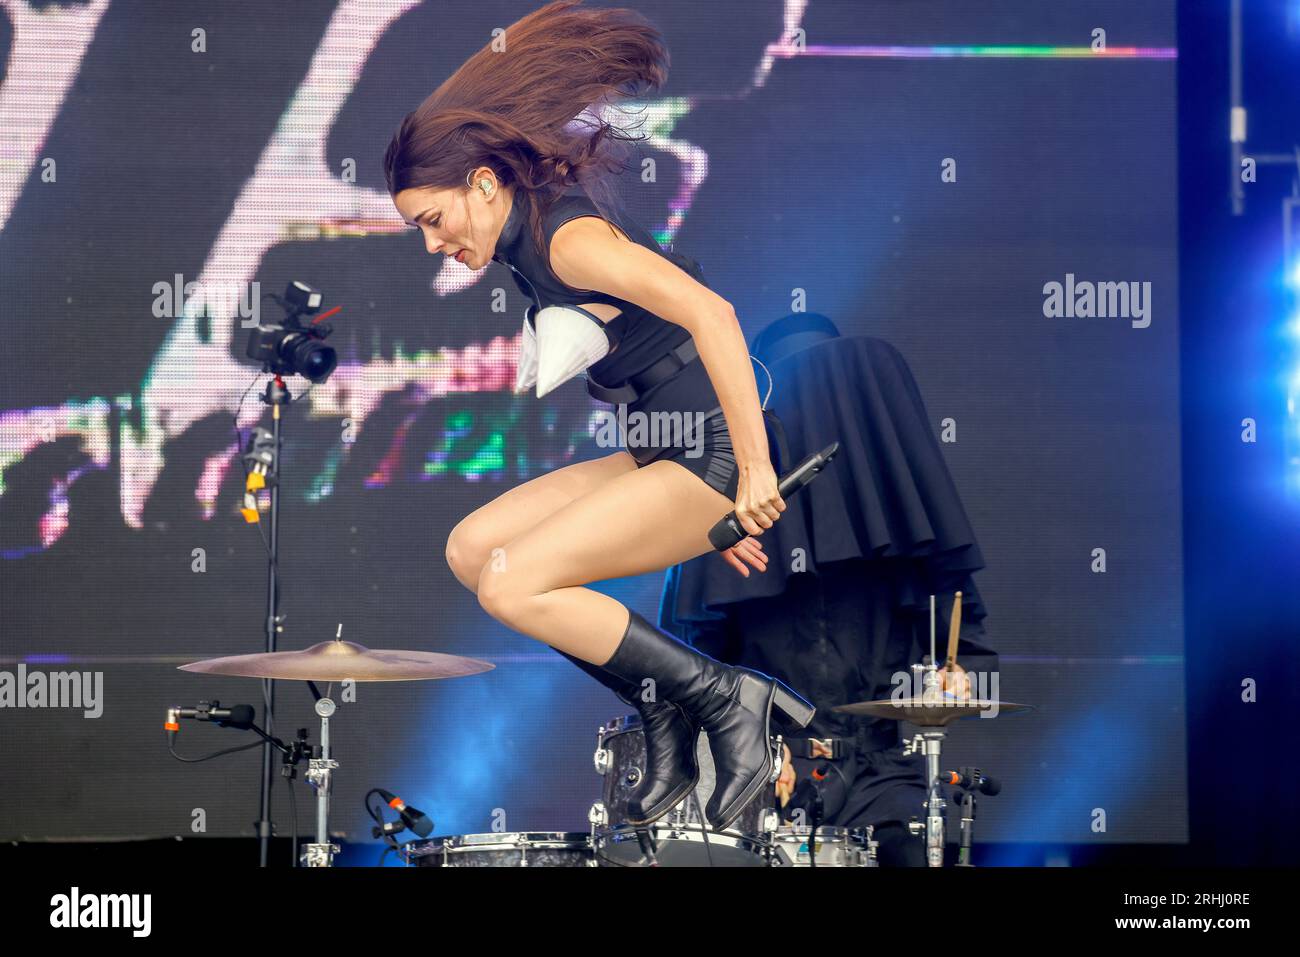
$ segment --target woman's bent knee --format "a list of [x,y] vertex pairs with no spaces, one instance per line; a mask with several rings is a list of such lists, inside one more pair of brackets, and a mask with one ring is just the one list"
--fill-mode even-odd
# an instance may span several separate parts
[[501,563],[489,559],[482,567],[475,588],[480,605],[491,617],[514,628],[524,603],[529,595],[520,589]]
[[477,542],[462,522],[453,529],[447,539],[444,555],[448,565],[457,579],[471,591],[475,591],[481,570],[487,558],[483,545]]

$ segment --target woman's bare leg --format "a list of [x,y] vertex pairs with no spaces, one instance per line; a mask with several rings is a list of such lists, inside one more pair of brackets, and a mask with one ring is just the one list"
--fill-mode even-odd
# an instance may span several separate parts
[[661,570],[713,550],[707,538],[708,529],[735,506],[733,502],[676,462],[664,460],[616,476],[555,511],[500,548],[483,567],[476,589],[481,605],[496,619],[520,632],[598,666],[609,660],[625,633],[629,618],[627,608],[616,600],[581,585]]
[[637,469],[635,461],[625,450],[596,459],[572,464],[540,476],[509,490],[465,517],[449,534],[446,549],[446,560],[456,578],[469,590],[476,591],[482,569],[492,556],[493,550],[503,546],[554,512],[618,476]]

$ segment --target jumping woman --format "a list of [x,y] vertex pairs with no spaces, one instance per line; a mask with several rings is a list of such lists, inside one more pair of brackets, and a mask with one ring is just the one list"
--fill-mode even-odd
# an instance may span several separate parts
[[[663,86],[670,59],[658,31],[633,10],[579,8],[580,0],[558,0],[507,27],[503,38],[479,51],[404,119],[385,153],[386,184],[400,215],[422,232],[427,249],[479,272],[494,260],[510,267],[516,284],[533,300],[525,318],[524,341],[540,351],[543,377],[559,358],[570,378],[585,367],[591,395],[663,421],[704,422],[697,442],[677,441],[661,428],[654,443],[626,441],[627,450],[555,470],[510,490],[466,517],[451,531],[445,552],[452,571],[494,619],[559,651],[639,712],[646,744],[647,769],[629,804],[631,824],[648,825],[692,791],[701,776],[694,745],[700,728],[707,732],[717,778],[705,815],[715,831],[727,828],[772,778],[772,710],[800,728],[812,720],[813,706],[781,683],[759,672],[720,663],[659,630],[619,601],[584,586],[597,581],[657,572],[710,551],[707,530],[732,509],[749,536],[723,555],[742,575],[767,568],[758,538],[783,512],[753,371],[734,308],[705,285],[697,263],[665,252],[645,229],[625,216],[604,212],[589,198],[587,186],[606,185],[621,129],[599,119],[598,107]],[[594,132],[574,131],[581,114],[592,117]]]

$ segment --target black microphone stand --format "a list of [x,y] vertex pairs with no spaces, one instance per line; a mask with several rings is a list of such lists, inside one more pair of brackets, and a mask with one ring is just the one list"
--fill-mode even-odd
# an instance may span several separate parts
[[[281,430],[282,410],[292,399],[282,377],[276,374],[260,399],[272,408],[273,456],[266,473],[266,480],[270,495],[270,529],[269,536],[267,610],[265,625],[265,652],[276,652],[278,634],[282,628],[282,620],[279,614],[278,569],[278,529],[280,488]],[[274,679],[262,679],[263,699],[263,724],[266,738],[262,751],[261,785],[259,803],[259,816],[256,826],[259,842],[260,867],[268,867],[270,839],[275,828],[270,818],[271,791],[274,780],[273,749],[270,739],[273,734]]]
[[[809,853],[809,867],[814,869],[817,865],[816,858],[817,854],[816,835],[824,816],[825,800],[821,785],[814,770],[796,789],[795,793],[791,795],[791,802],[799,798],[798,808],[802,809],[810,822],[806,845]],[[796,860],[790,863],[796,863],[798,855],[796,851]],[[830,765],[822,764],[823,769]]]
[[971,858],[973,831],[976,813],[976,800],[973,790],[959,789],[961,814],[959,851],[956,866],[961,867],[972,867]]
[[824,796],[819,784],[814,784],[815,796],[811,811],[811,830],[808,838],[809,860],[809,867],[814,869],[817,865],[817,854],[816,835],[824,816]]

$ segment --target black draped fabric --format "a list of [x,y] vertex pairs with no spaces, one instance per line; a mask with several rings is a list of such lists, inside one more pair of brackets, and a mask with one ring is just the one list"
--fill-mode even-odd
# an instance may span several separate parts
[[[792,463],[838,440],[841,450],[820,476],[788,501],[786,513],[761,539],[769,560],[767,571],[743,577],[714,552],[671,568],[666,576],[659,626],[715,657],[778,677],[810,700],[818,710],[812,724],[795,738],[794,766],[801,779],[819,762],[798,755],[805,736],[840,739],[850,745],[824,786],[826,824],[848,827],[904,822],[921,814],[924,785],[920,757],[902,755],[899,722],[838,714],[830,709],[848,702],[890,698],[901,675],[910,678],[910,665],[929,652],[929,595],[937,595],[937,647],[945,655],[953,591],[964,593],[958,659],[969,671],[994,672],[998,660],[983,638],[985,610],[971,576],[984,562],[912,374],[896,348],[871,337],[835,337],[793,353],[770,365],[775,387],[769,405],[783,422]],[[890,853],[898,864],[923,861],[910,839],[900,839]]]

